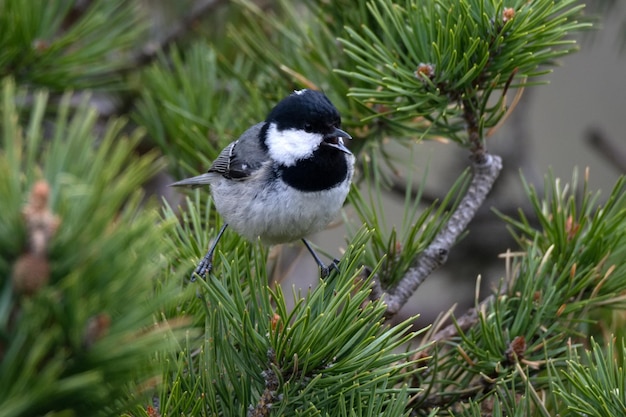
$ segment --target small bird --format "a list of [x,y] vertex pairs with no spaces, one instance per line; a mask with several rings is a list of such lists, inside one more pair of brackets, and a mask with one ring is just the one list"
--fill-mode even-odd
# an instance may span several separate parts
[[346,199],[353,175],[355,158],[344,144],[344,139],[351,139],[350,135],[341,129],[341,120],[339,112],[327,97],[319,91],[304,89],[295,91],[277,104],[270,112],[265,121],[257,124],[245,131],[239,138],[224,148],[205,174],[175,182],[172,186],[193,186],[210,185],[213,200],[216,208],[224,220],[224,224],[211,247],[191,276],[205,277],[212,269],[212,257],[219,240],[229,224],[240,235],[252,241],[260,238],[263,243],[270,245],[290,242],[301,239],[319,266],[323,277],[327,276],[332,268],[338,268],[336,260],[328,266],[323,263],[304,237],[323,229],[336,217]]

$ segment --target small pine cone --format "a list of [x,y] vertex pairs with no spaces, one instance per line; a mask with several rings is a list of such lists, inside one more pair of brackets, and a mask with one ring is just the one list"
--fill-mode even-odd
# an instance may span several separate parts
[[46,258],[29,253],[25,253],[19,257],[13,265],[12,278],[13,287],[16,293],[28,296],[33,295],[49,282],[50,274],[50,268],[48,260]]

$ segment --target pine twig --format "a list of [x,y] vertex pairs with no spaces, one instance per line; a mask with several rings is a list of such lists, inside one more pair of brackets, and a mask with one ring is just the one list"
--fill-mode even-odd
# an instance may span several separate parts
[[[277,399],[276,393],[279,387],[279,379],[272,367],[269,367],[261,373],[265,381],[265,388],[255,407],[248,410],[248,417],[264,417],[269,416],[273,404]],[[272,350],[268,350],[268,358],[272,364],[275,364],[275,352]]]
[[620,147],[617,143],[606,136],[600,129],[592,128],[587,132],[586,137],[588,144],[591,146],[616,168],[622,172],[626,172],[626,149]]
[[502,161],[499,156],[480,152],[471,156],[474,174],[467,192],[447,224],[437,235],[432,242],[417,258],[414,266],[410,268],[395,287],[384,290],[380,283],[380,277],[375,278],[371,297],[378,298],[384,295],[387,306],[386,316],[391,317],[397,313],[417,289],[433,271],[445,263],[451,247],[465,229],[483,203],[499,174],[502,168]]
[[70,29],[76,22],[80,20],[83,16],[89,9],[92,6],[93,0],[76,0],[64,18],[62,22],[60,27],[62,31],[66,31]]
[[[465,314],[455,319],[455,323],[448,325],[434,334],[431,340],[436,343],[449,340],[459,335],[459,331],[466,332],[478,322],[479,316],[479,312],[488,305],[495,301],[497,295],[492,294],[481,301],[477,307],[473,307],[467,310]],[[505,293],[502,290],[500,294]]]

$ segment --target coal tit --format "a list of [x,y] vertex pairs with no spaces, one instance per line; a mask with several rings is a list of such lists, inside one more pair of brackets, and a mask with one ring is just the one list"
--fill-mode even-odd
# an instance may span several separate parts
[[304,238],[308,235],[322,230],[336,217],[346,199],[353,175],[355,158],[345,145],[343,139],[351,139],[350,135],[342,130],[339,112],[327,97],[319,91],[305,89],[296,91],[278,103],[270,112],[265,121],[254,125],[242,134],[240,138],[226,146],[205,174],[175,182],[172,186],[191,186],[210,185],[213,200],[216,208],[225,221],[213,244],[192,275],[205,276],[211,270],[213,252],[225,229],[229,225],[242,236],[252,241],[260,238],[263,243],[272,245],[301,239],[320,267],[322,276],[327,276],[331,268],[336,266],[336,261],[329,266],[324,264]]

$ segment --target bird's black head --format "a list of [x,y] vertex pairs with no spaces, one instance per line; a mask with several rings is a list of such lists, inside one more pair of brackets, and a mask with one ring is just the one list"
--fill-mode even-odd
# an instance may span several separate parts
[[278,130],[296,129],[308,132],[325,134],[329,132],[334,128],[339,128],[341,124],[341,120],[338,110],[324,94],[314,90],[305,89],[296,91],[281,101],[272,109],[267,118],[266,122],[275,123]]
[[344,146],[343,139],[351,139],[350,135],[340,129],[341,121],[338,110],[323,93],[313,90],[304,89],[296,91],[277,104],[271,111],[261,132],[261,144],[268,153],[272,159],[285,166],[293,166],[298,162],[309,158],[322,147],[329,151],[350,154],[349,150]]

